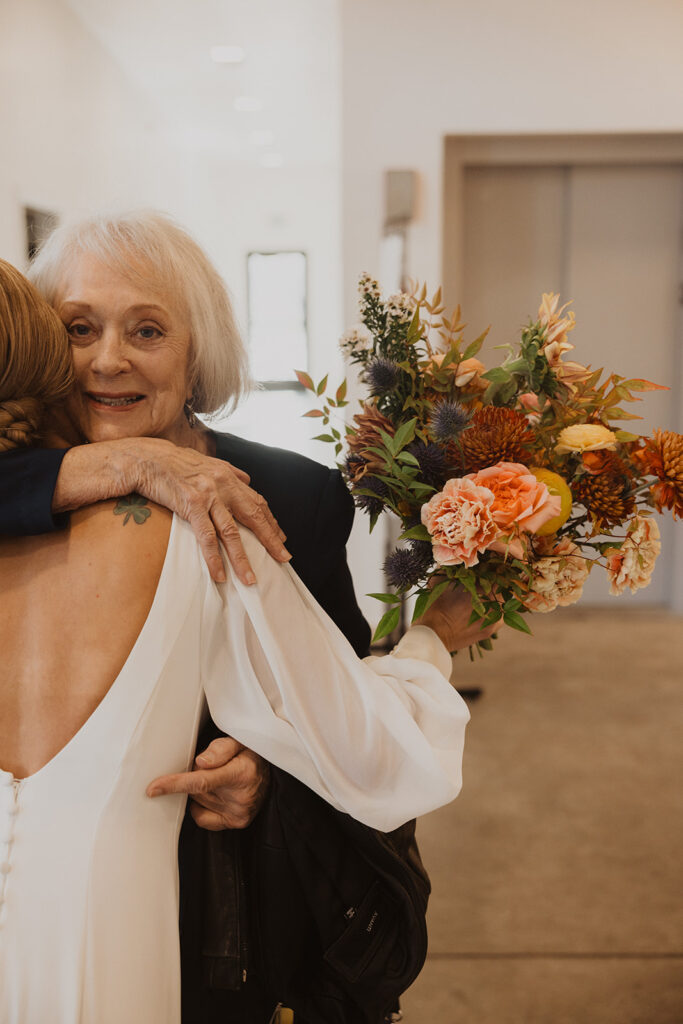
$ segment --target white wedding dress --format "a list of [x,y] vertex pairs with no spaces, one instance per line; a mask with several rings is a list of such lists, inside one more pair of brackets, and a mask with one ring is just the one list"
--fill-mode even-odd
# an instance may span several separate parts
[[198,727],[207,705],[214,720],[225,731],[297,777],[338,808],[383,831],[450,801],[459,792],[466,706],[447,681],[451,660],[435,634],[423,627],[410,632],[390,656],[358,661],[349,644],[289,567],[276,564],[247,531],[241,534],[259,582],[247,589],[229,572],[228,582],[218,587],[211,581],[190,528],[174,518],[163,570],[148,618],[124,666],[100,705],[66,746],[37,773],[21,781],[0,770],[0,1024],[177,1024],[180,1020],[177,841],[185,805],[184,796],[146,797],[146,785],[158,775],[187,770],[193,759]]

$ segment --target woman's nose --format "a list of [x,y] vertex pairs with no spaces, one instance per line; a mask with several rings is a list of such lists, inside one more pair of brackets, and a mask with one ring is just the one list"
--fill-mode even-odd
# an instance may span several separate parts
[[91,371],[106,376],[113,376],[130,369],[130,362],[128,356],[128,347],[125,338],[114,328],[108,328],[103,331],[92,352]]

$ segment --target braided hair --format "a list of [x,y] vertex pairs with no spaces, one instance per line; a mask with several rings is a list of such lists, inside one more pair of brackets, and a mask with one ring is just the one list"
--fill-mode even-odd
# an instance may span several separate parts
[[35,444],[39,438],[45,407],[66,397],[72,385],[73,377],[68,336],[59,317],[28,280],[12,264],[0,259],[0,451]]

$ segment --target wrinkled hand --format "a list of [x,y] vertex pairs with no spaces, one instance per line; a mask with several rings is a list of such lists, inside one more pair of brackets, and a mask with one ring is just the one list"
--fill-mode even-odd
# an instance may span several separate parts
[[194,771],[158,777],[147,787],[147,796],[154,797],[175,793],[186,793],[190,795],[190,812],[197,825],[210,831],[245,828],[254,819],[264,800],[269,780],[269,766],[261,757],[230,737],[218,737],[196,758]]
[[251,530],[272,556],[279,561],[286,561],[291,557],[284,546],[285,535],[279,527],[264,498],[250,487],[248,474],[223,461],[159,438],[128,438],[73,447],[65,456],[59,473],[52,506],[54,512],[66,511],[107,498],[122,496],[134,491],[174,512],[191,524],[214,581],[223,582],[226,578],[219,540],[225,547],[227,556],[239,579],[246,584],[255,583],[255,577],[241,542],[235,520]]
[[170,450],[154,451],[139,463],[140,482],[135,489],[146,497],[172,510],[189,522],[197,538],[212,576],[218,583],[225,580],[225,572],[219,546],[219,538],[225,547],[227,555],[240,580],[248,585],[256,580],[243,548],[235,520],[251,530],[273,557],[284,562],[291,557],[282,543],[285,538],[264,498],[250,487],[248,475],[225,461],[200,454],[191,449],[172,446]]
[[462,586],[455,589],[448,589],[437,598],[425,614],[415,624],[428,626],[434,630],[450,652],[468,647],[488,638],[498,629],[501,623],[495,623],[483,629],[480,621],[469,624],[472,611],[472,600],[470,595]]

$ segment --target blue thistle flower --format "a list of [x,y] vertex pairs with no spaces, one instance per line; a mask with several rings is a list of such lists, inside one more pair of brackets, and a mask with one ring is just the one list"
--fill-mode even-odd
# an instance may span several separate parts
[[421,579],[431,567],[434,561],[432,544],[430,541],[418,540],[410,540],[410,547],[415,557],[417,563],[421,568]]
[[417,460],[419,467],[421,480],[430,485],[440,487],[445,479],[447,472],[447,461],[443,450],[438,444],[419,441],[414,441],[407,449]]
[[371,394],[376,395],[384,394],[394,389],[400,380],[401,369],[395,361],[384,357],[378,357],[367,363],[365,370],[365,380],[369,387]]
[[433,436],[440,441],[449,441],[458,435],[469,423],[470,414],[460,403],[448,400],[444,400],[436,404],[431,413],[429,425]]
[[383,569],[389,586],[393,589],[404,592],[417,583],[425,575],[426,569],[423,558],[412,548],[397,548],[384,560]]
[[384,500],[389,494],[389,486],[383,481],[371,476],[366,476],[358,481],[359,487],[364,490],[371,491],[373,494],[358,494],[354,492],[354,497],[357,507],[372,516],[377,515],[383,511],[384,507]]

